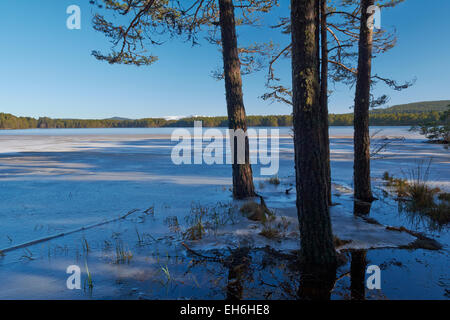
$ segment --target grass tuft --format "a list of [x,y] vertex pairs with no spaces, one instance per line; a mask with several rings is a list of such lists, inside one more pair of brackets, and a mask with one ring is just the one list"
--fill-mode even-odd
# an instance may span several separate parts
[[387,186],[392,187],[396,191],[400,201],[400,209],[421,216],[426,216],[439,226],[450,223],[450,210],[449,193],[439,193],[440,189],[429,186],[428,182],[431,160],[427,163],[419,162],[416,168],[410,170],[407,175],[408,179],[400,179],[390,176],[388,172],[383,173],[383,180],[385,180]]
[[186,221],[189,226],[183,234],[183,238],[189,240],[201,240],[206,232],[205,227],[203,221],[206,217],[208,213],[208,208],[198,204],[191,206],[191,213],[187,218],[186,216]]
[[[231,203],[225,203],[219,202],[214,206],[205,206],[193,203],[191,206],[191,212],[185,219],[187,226],[186,231],[180,233],[185,240],[199,240],[203,238],[206,233],[212,231],[213,233],[217,233],[218,229],[228,223],[235,224],[237,221],[238,216],[237,211],[237,207]],[[181,231],[181,229],[176,218],[170,220],[166,219],[166,222],[171,230],[176,232]]]
[[441,193],[438,195],[438,199],[442,201],[445,201],[450,202],[450,193]]
[[84,237],[83,236],[82,242],[83,250],[86,254],[90,252],[90,247],[88,242],[86,238]]
[[87,287],[91,293],[93,288],[94,287],[92,275],[88,267],[87,261],[85,261],[85,266],[87,274],[87,278],[85,279],[84,286],[85,290],[86,288]]
[[276,239],[281,238],[281,235],[279,230],[270,226],[266,225],[265,225],[259,234],[269,239]]
[[248,219],[255,221],[259,221],[263,222],[267,221],[269,216],[274,216],[274,214],[264,206],[253,201],[249,201],[249,202],[244,203],[240,209],[240,212],[246,215]]
[[279,176],[274,176],[267,180],[268,183],[274,185],[279,185],[281,183],[279,178],[277,177]]
[[116,241],[116,253],[115,264],[127,263],[129,264],[133,257],[133,255],[130,250],[125,249],[125,248],[122,241]]

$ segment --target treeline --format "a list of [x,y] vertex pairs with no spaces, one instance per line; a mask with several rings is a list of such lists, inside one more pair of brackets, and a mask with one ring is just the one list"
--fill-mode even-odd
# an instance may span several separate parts
[[[432,112],[423,112],[411,113],[407,112],[401,113],[371,113],[369,119],[370,125],[377,126],[413,126],[436,121],[440,121],[440,119],[442,112],[430,111]],[[353,125],[353,113],[347,114],[329,114],[329,122],[331,126],[349,126]]]
[[[228,127],[228,117],[197,117],[185,118],[177,120],[166,120],[162,118],[149,118],[134,120],[123,120],[105,119],[97,120],[63,119],[53,119],[46,117],[37,119],[29,117],[17,117],[10,114],[0,113],[0,129],[23,129],[46,128],[145,128],[168,127],[192,127],[195,121],[202,121],[203,127]],[[372,113],[370,116],[370,125],[383,126],[414,126],[432,122],[439,122],[442,112],[431,111],[433,112],[409,113]],[[249,127],[283,127],[292,125],[292,116],[288,115],[271,115],[269,116],[247,116],[247,123]],[[330,126],[349,126],[353,125],[353,113],[346,114],[329,114],[329,121]]]

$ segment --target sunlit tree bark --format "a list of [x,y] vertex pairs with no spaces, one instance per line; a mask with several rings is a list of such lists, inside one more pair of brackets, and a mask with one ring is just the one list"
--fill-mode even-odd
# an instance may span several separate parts
[[327,7],[326,0],[320,0],[320,28],[321,56],[320,97],[320,102],[321,110],[320,114],[322,126],[322,132],[323,162],[325,166],[325,175],[327,186],[327,199],[330,206],[332,202],[331,191],[331,177],[330,154],[329,128],[328,115],[328,61],[327,20]]
[[317,31],[318,26],[316,0],[291,0],[292,39],[292,57],[294,137],[297,201],[297,208],[300,227],[302,260],[307,270],[321,271],[328,273],[336,268],[336,254],[333,241],[327,194],[326,171],[322,154],[323,150],[321,136],[322,125],[320,115],[321,110],[320,101],[319,69]]
[[361,0],[361,14],[357,73],[354,114],[354,194],[356,199],[368,202],[373,201],[373,197],[371,188],[370,165],[370,145],[369,122],[370,94],[371,82],[372,41],[373,37],[373,31],[369,28],[367,23],[369,15],[368,8],[374,4],[374,0]]
[[[243,99],[241,73],[236,34],[236,27],[233,2],[232,0],[219,0],[220,20],[222,46],[224,69],[224,73],[229,129],[247,132],[246,117]],[[245,164],[237,164],[237,150],[239,150],[236,140],[232,145],[234,146],[234,157],[232,166],[233,174],[233,196],[238,199],[241,199],[255,196],[252,171],[249,161],[249,147],[248,137],[245,138]]]

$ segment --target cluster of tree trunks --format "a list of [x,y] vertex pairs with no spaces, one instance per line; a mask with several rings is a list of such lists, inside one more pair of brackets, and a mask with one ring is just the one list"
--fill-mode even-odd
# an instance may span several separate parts
[[[301,258],[304,275],[302,281],[305,285],[300,288],[300,295],[315,298],[328,296],[335,278],[336,258],[329,208],[331,204],[331,178],[328,121],[328,69],[327,14],[326,0],[291,0],[292,72],[292,92],[295,164],[297,198],[296,202],[301,238]],[[370,181],[370,147],[369,124],[370,91],[371,81],[372,31],[367,24],[368,8],[374,4],[374,0],[361,0],[361,12],[358,67],[356,85],[354,120],[354,181],[355,199],[369,202],[373,200]],[[246,116],[243,99],[241,68],[236,32],[236,23],[233,0],[218,0],[227,108],[229,129],[247,131]],[[237,141],[234,142],[234,159],[232,169],[234,198],[242,199],[256,196],[253,180],[252,169],[249,160],[249,141],[245,138],[245,163],[237,163]],[[138,15],[148,14],[153,8],[153,1],[148,1]],[[360,269],[356,262],[364,264],[364,254],[355,255],[355,269]],[[139,16],[133,20],[129,29],[139,31]],[[123,38],[124,47],[128,43],[127,34],[118,33],[119,40]],[[357,294],[362,290],[356,282],[352,287]],[[203,1],[200,1],[196,13],[202,8]],[[108,29],[98,28],[107,34]],[[139,4],[129,2],[130,7]],[[101,27],[104,20],[98,18]],[[121,10],[120,6],[116,5],[115,10]]]
[[[336,258],[329,212],[331,201],[331,179],[328,125],[328,102],[327,89],[328,67],[327,24],[326,0],[291,0],[292,61],[294,136],[297,201],[297,206],[301,238],[301,252],[304,266],[309,278],[308,282],[323,281],[329,283],[327,275],[333,275],[336,267]],[[370,178],[370,150],[369,117],[371,77],[372,32],[367,23],[369,15],[368,10],[375,0],[361,0],[361,12],[358,65],[355,99],[354,140],[354,185],[355,199],[369,202],[373,201]]]

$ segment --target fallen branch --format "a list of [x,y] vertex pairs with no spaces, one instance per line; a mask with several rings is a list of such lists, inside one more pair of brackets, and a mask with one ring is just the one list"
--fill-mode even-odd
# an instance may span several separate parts
[[203,259],[217,262],[221,262],[221,264],[224,260],[219,258],[206,256],[199,253],[190,248],[183,242],[180,244],[190,253],[199,257],[203,258]]
[[82,227],[74,230],[69,231],[39,239],[20,244],[0,250],[0,255],[3,255],[4,253],[27,247],[40,243],[49,241],[58,238],[82,231],[97,227],[110,223],[127,218],[130,215],[134,213],[140,209],[133,209],[126,214],[120,217],[91,225]]

